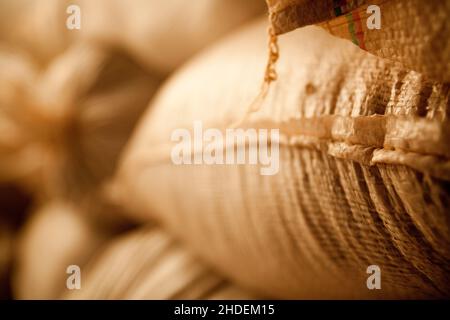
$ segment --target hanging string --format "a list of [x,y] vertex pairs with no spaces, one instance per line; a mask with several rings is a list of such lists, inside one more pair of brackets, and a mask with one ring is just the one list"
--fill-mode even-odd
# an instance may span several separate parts
[[273,82],[277,79],[276,63],[279,58],[279,53],[278,40],[277,36],[274,31],[274,30],[271,24],[268,28],[268,59],[265,70],[264,76],[264,80],[261,87],[260,91],[258,95],[253,101],[250,105],[243,117],[242,120],[234,124],[232,127],[236,127],[246,120],[249,116],[251,114],[259,110],[261,106],[264,99],[269,91],[270,85]]
[[268,63],[267,61],[263,86],[267,88],[273,80],[274,82],[277,78],[277,73],[275,67],[277,61],[279,57],[279,51],[277,35],[276,35],[272,26],[269,26],[268,30],[269,40],[268,44],[269,54]]

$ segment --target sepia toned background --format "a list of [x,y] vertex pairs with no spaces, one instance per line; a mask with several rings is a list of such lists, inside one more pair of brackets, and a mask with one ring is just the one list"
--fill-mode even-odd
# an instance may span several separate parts
[[[450,298],[450,279],[450,83],[450,1],[371,1],[381,7],[382,25],[378,31],[365,28],[366,2],[287,0],[128,0],[0,0],[0,298],[5,299],[359,299]],[[175,166],[170,159],[172,130],[191,127],[195,120],[201,120],[205,128],[228,128],[238,123],[247,128],[279,128],[281,133],[280,172],[272,177],[261,176],[257,165]],[[368,266],[380,266],[382,286],[378,291],[367,288]],[[68,266],[81,267],[81,289],[67,289]],[[81,9],[81,28],[71,30],[66,26],[70,4]],[[271,49],[276,78],[261,90]],[[256,111],[248,112],[254,97],[260,97]]]

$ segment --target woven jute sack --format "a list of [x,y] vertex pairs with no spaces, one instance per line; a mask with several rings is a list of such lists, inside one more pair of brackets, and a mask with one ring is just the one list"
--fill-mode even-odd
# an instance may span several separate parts
[[84,266],[101,251],[103,245],[128,228],[127,222],[120,218],[122,214],[119,208],[104,201],[98,197],[95,203],[74,203],[64,200],[56,200],[38,205],[29,212],[30,216],[15,238],[13,252],[14,266],[11,279],[14,299],[57,299],[68,289],[67,282],[73,266],[80,267],[81,281],[84,280]]
[[79,43],[72,46],[42,68],[36,65],[30,55],[9,47],[1,47],[0,54],[0,127],[2,133],[0,139],[0,182],[16,183],[30,190],[34,194],[45,197],[58,197],[75,198],[90,192],[113,172],[117,157],[159,83],[159,78],[150,74],[139,64],[125,53],[90,43]]
[[18,299],[56,299],[60,291],[65,287],[67,275],[66,270],[71,265],[83,265],[105,236],[94,229],[82,212],[69,203],[59,202],[50,202],[31,213],[31,217],[27,222],[16,242],[15,255],[15,266],[13,272],[13,289],[14,297]]
[[[450,39],[450,0],[432,0],[428,1],[418,0],[344,0],[340,1],[330,0],[267,0],[272,23],[275,33],[281,34],[309,24],[318,24],[336,36],[348,39],[363,49],[377,55],[400,63],[406,68],[421,72],[432,79],[450,82],[450,42],[446,39]],[[378,20],[378,28],[373,27]]]
[[64,290],[60,298],[69,299],[244,299],[253,298],[250,294],[232,284],[212,269],[200,259],[191,253],[168,234],[155,226],[141,226],[109,241],[83,269],[83,282],[80,290]]
[[[282,37],[279,44],[281,57],[277,67],[279,79],[271,85],[265,98],[260,101],[259,110],[246,116],[248,107],[258,93],[266,59],[266,23],[262,21],[240,31],[198,56],[175,75],[160,92],[139,127],[121,162],[115,186],[109,191],[141,220],[157,220],[199,255],[238,284],[265,296],[289,298],[409,298],[449,296],[449,266],[450,250],[448,113],[449,85],[426,81],[422,75],[367,53],[346,41],[335,38],[317,27],[299,29]],[[271,176],[262,176],[258,165],[175,165],[170,158],[176,142],[170,140],[174,129],[192,129],[194,120],[201,120],[204,128],[225,129],[239,124],[251,128],[280,128],[280,155],[279,172]],[[381,268],[382,290],[369,290],[367,286],[367,269],[370,264]]]
[[258,0],[198,0],[194,1],[174,0],[167,0],[162,2],[158,0],[95,0],[77,0],[83,15],[83,26],[80,30],[81,37],[91,39],[97,42],[113,44],[123,48],[152,70],[165,75],[172,71],[199,50],[207,45],[220,36],[264,12],[266,8],[264,1]]

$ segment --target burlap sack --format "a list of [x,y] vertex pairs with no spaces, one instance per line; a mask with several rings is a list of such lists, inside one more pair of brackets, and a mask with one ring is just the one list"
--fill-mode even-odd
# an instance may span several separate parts
[[[246,1],[200,0],[193,4],[178,0],[164,1],[128,1],[124,0],[102,1],[53,1],[7,0],[0,3],[0,127],[4,132],[0,138],[0,181],[19,182],[34,191],[48,195],[77,197],[99,183],[113,171],[116,158],[141,112],[148,102],[160,79],[209,42],[255,15],[265,10],[265,2],[257,0]],[[81,30],[69,30],[65,24],[69,15],[66,10],[69,5],[79,5],[81,12]]]
[[81,32],[82,36],[100,42],[112,43],[124,48],[152,70],[165,75],[172,71],[199,50],[226,33],[262,13],[267,9],[263,0],[198,0],[194,1],[176,0],[130,0],[86,0],[82,1],[78,0],[84,14]]
[[72,47],[53,60],[51,64],[41,71],[28,56],[5,48],[0,55],[0,126],[2,133],[0,140],[0,182],[7,181],[24,185],[36,194],[53,197],[58,196],[75,198],[93,189],[113,172],[116,160],[132,129],[148,102],[159,82],[158,78],[152,76],[126,54],[110,50],[91,44],[81,43]]
[[238,299],[251,298],[249,294],[234,286],[217,274],[176,242],[166,233],[152,226],[143,226],[109,242],[83,270],[83,282],[81,290],[64,291],[62,297],[66,299]]
[[[191,2],[180,0],[94,0],[48,0],[44,1],[30,0],[1,0],[0,5],[0,43],[25,50],[32,54],[34,60],[41,65],[45,65],[68,48],[73,43],[82,39],[115,46],[129,53],[155,73],[166,74],[172,71],[194,53],[220,36],[266,10],[264,0],[198,0]],[[80,7],[80,29],[68,30],[66,23],[70,15],[66,10],[71,4]]]
[[[422,73],[428,77],[440,81],[450,82],[450,42],[446,40],[450,38],[450,0],[376,0],[372,1],[360,0],[349,1],[319,0],[267,0],[273,28],[278,35],[309,24],[319,24],[331,33],[336,36],[348,39],[363,49],[377,55],[400,63],[405,67]],[[369,29],[367,22],[374,12],[367,8],[371,5],[377,5],[380,9],[381,24],[379,29]]]
[[48,0],[44,1],[28,0],[2,0],[0,3],[0,45],[11,47],[27,51],[32,55],[34,63],[41,66],[45,66],[48,63],[55,57],[67,49],[73,40],[77,36],[77,32],[71,32],[66,26],[66,20],[68,16],[66,10],[68,6],[77,1],[65,0]]
[[124,226],[113,225],[111,219],[105,220],[106,216],[119,214],[115,209],[104,204],[89,207],[62,201],[54,201],[40,206],[32,212],[16,241],[14,252],[14,266],[12,279],[14,299],[56,299],[67,289],[66,281],[69,276],[66,269],[71,265],[75,265],[81,268],[95,255],[103,243],[115,235]]
[[[238,284],[266,296],[285,298],[423,298],[449,296],[450,225],[448,184],[450,179],[448,115],[449,86],[441,83],[426,81],[422,75],[366,53],[346,41],[337,39],[316,27],[299,29],[280,38],[280,59],[277,69],[279,78],[270,88],[258,111],[250,115],[243,125],[252,128],[279,128],[281,132],[279,173],[272,176],[262,176],[257,165],[173,165],[170,156],[174,142],[170,141],[173,130],[180,128],[192,129],[194,120],[201,120],[204,128],[227,128],[243,119],[247,107],[257,94],[266,61],[266,22],[262,21],[237,33],[196,58],[174,76],[161,91],[144,118],[122,161],[114,190],[117,197],[136,213],[136,219],[149,220],[156,219],[211,264]],[[377,265],[381,268],[382,290],[369,290],[366,285],[368,265]]]

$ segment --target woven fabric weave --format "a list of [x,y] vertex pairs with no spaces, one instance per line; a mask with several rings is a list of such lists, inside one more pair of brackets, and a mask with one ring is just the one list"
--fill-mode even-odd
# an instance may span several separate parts
[[[267,0],[273,27],[277,34],[282,34],[303,26],[313,24],[318,24],[336,36],[348,39],[363,49],[377,55],[400,63],[406,68],[420,72],[432,79],[446,82],[450,82],[450,41],[450,22],[448,18],[450,14],[450,0],[388,0],[360,1],[341,1],[321,0],[317,1],[299,0]],[[367,24],[367,19],[373,14],[367,10],[369,5],[376,5],[380,7],[381,28],[369,30]]]
[[[279,127],[282,133],[280,151],[280,172],[273,176],[260,176],[258,165],[175,165],[170,161],[171,133],[176,128],[192,128],[193,120],[202,120],[205,128],[225,128],[239,120],[256,94],[265,63],[265,23],[261,22],[236,34],[195,59],[169,81],[152,106],[152,112],[147,113],[122,162],[116,185],[116,195],[136,212],[139,220],[157,220],[212,265],[239,284],[267,296],[282,298],[413,298],[448,297],[450,293],[450,243],[448,131],[449,88],[447,84],[427,81],[423,75],[367,53],[345,41],[334,38],[316,27],[301,28],[280,38],[281,57],[277,67],[279,80],[273,83],[259,110],[251,115],[243,125],[253,128]],[[368,290],[366,268],[374,263],[382,269],[382,290]]]
[[306,25],[315,24],[333,19],[349,12],[367,3],[367,0],[282,0],[266,0],[269,8],[272,24],[276,33],[281,34],[285,33]]

